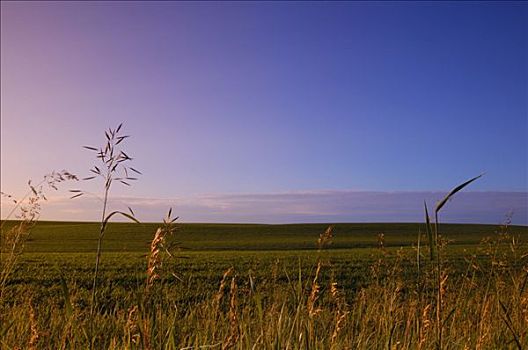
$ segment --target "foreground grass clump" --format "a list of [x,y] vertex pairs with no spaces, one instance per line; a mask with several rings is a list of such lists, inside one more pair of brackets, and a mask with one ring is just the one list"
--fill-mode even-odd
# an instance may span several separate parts
[[388,225],[385,234],[378,236],[378,242],[362,248],[322,249],[318,251],[313,237],[312,250],[211,250],[180,253],[186,259],[173,259],[164,255],[157,268],[157,276],[147,287],[148,241],[143,252],[112,252],[105,255],[100,268],[101,287],[94,317],[94,331],[91,339],[89,329],[92,253],[31,253],[23,255],[3,298],[0,312],[2,316],[0,334],[2,348],[83,349],[93,344],[97,349],[178,349],[185,348],[252,349],[351,349],[362,348],[433,349],[438,347],[437,328],[441,327],[443,348],[519,349],[528,346],[528,275],[527,246],[519,238],[526,233],[526,228],[503,228],[475,245],[453,243],[439,246],[442,251],[441,282],[442,304],[441,325],[437,324],[436,262],[428,260],[429,250],[406,244],[400,248],[386,244],[393,239]]

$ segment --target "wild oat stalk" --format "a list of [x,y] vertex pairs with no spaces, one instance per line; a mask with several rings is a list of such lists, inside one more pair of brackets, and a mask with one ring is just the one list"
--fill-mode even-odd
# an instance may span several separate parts
[[310,296],[307,300],[307,308],[310,319],[320,313],[322,309],[316,306],[320,291],[319,276],[321,268],[321,262],[318,262],[315,274],[313,280],[312,280]]
[[219,313],[222,300],[225,294],[225,291],[228,277],[232,275],[234,271],[234,267],[229,267],[224,273],[220,283],[219,288],[213,299],[213,307],[215,316],[218,317],[218,313]]
[[138,306],[134,305],[128,309],[128,315],[127,320],[125,326],[124,332],[126,339],[126,343],[130,345],[131,344],[138,345],[141,337],[139,328],[138,323]]
[[239,318],[237,310],[238,308],[238,304],[237,297],[238,289],[236,281],[236,277],[232,277],[231,281],[230,290],[229,313],[228,312],[229,324],[229,334],[227,338],[222,345],[222,350],[227,349],[234,347],[237,343],[240,337],[239,326]]
[[151,242],[147,265],[147,274],[146,289],[148,290],[160,276],[158,272],[161,268],[163,264],[162,253],[165,252],[169,257],[173,257],[170,247],[167,243],[167,237],[173,234],[175,230],[174,222],[178,219],[178,217],[172,218],[172,209],[169,209],[167,216],[163,220],[163,225],[157,229],[153,239]]
[[314,317],[322,311],[322,309],[317,307],[316,305],[319,298],[320,290],[319,277],[322,265],[322,261],[320,255],[321,251],[331,245],[333,237],[333,226],[329,226],[326,230],[320,234],[317,241],[318,251],[317,265],[314,277],[311,284],[311,290],[310,295],[307,300],[307,308],[310,319]]
[[323,249],[327,247],[332,244],[333,234],[333,226],[331,225],[322,233],[321,233],[317,241],[318,250],[319,252]]
[[39,340],[41,336],[38,325],[36,312],[34,307],[33,305],[33,301],[30,299],[28,303],[29,305],[29,311],[30,337],[28,343],[28,349],[31,350],[35,350],[39,347],[37,347]]
[[[44,185],[45,185],[54,190],[58,190],[57,184],[66,181],[73,180],[77,181],[78,177],[65,170],[58,172],[54,171],[45,175],[41,181],[37,184],[33,185],[30,179],[27,184],[29,188],[22,198],[18,199],[13,198],[13,196],[4,192],[0,192],[0,196],[12,202],[14,206],[2,221],[1,228],[3,228],[7,221],[19,210],[21,212],[15,216],[19,220],[24,219],[24,216],[30,216],[28,211],[33,203],[35,205],[35,201],[39,202],[42,200],[48,200],[44,194]],[[40,211],[40,203],[38,207],[38,213],[32,218],[37,218]],[[38,197],[36,201],[34,197]]]
[[[1,237],[0,256],[1,267],[0,276],[0,300],[2,300],[5,287],[8,279],[13,270],[18,258],[23,251],[26,242],[30,235],[32,229],[37,222],[40,216],[42,202],[47,200],[44,189],[45,185],[52,189],[57,190],[58,183],[71,180],[77,180],[77,177],[65,170],[58,172],[53,172],[44,176],[40,183],[34,185],[28,180],[28,185],[29,189],[23,197],[19,199],[14,199],[12,195],[0,191],[0,195],[14,204],[14,206],[3,220],[0,226]],[[8,229],[4,227],[13,214],[18,222],[17,224]]]
[[334,328],[332,334],[330,342],[330,348],[334,349],[338,348],[337,339],[339,334],[343,328],[346,318],[350,312],[348,310],[348,306],[346,302],[345,297],[343,292],[339,290],[337,281],[336,283],[332,276],[332,281],[330,285],[330,294],[333,301],[335,305]]
[[[97,281],[102,249],[102,242],[109,220],[116,215],[120,215],[133,221],[138,222],[132,209],[128,208],[130,213],[115,211],[107,214],[108,201],[111,188],[115,181],[129,187],[131,181],[138,180],[130,174],[142,174],[137,170],[125,164],[133,159],[118,146],[130,136],[120,134],[122,123],[115,129],[110,129],[105,132],[106,142],[102,147],[98,148],[87,146],[82,147],[96,153],[96,157],[100,162],[100,166],[94,165],[90,172],[94,174],[82,180],[90,180],[98,178],[102,179],[103,183],[102,212],[98,239],[96,259],[93,280],[90,313],[90,327],[93,335],[93,320],[96,303]],[[81,190],[76,189],[69,192],[73,193],[72,198],[76,198],[86,194]]]

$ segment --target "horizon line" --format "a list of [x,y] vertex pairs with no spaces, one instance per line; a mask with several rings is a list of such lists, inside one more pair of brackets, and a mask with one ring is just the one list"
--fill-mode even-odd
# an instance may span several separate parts
[[[218,222],[196,221],[175,221],[174,225],[183,224],[223,225],[251,225],[274,226],[303,225],[333,225],[364,224],[368,225],[387,224],[404,224],[408,225],[412,224],[421,225],[426,223],[424,222],[412,221],[343,221],[333,222],[329,221],[323,222],[292,222],[276,223],[254,222]],[[40,219],[35,223],[61,223],[94,224],[99,224],[101,221],[93,220],[60,220]],[[438,223],[440,225],[464,225],[487,226],[502,226],[506,224],[496,224],[473,222],[455,222],[443,221]],[[118,220],[109,222],[108,224],[124,224],[129,225],[140,224],[162,224],[164,220],[156,221],[145,221],[135,222]],[[507,224],[507,227],[528,227],[528,224]],[[0,222],[19,222],[24,220],[12,219],[5,220],[0,218]]]

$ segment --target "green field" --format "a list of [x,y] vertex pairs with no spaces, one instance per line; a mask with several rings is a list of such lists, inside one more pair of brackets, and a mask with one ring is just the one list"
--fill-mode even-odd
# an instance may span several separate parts
[[[259,225],[255,224],[179,224],[171,240],[181,249],[173,251],[173,258],[165,255],[159,278],[148,294],[145,290],[147,259],[150,245],[158,224],[111,223],[105,236],[98,291],[99,329],[96,336],[97,348],[176,348],[211,344],[242,349],[253,348],[326,348],[331,345],[335,348],[384,348],[388,340],[409,341],[407,348],[417,348],[421,336],[415,325],[406,327],[402,319],[392,326],[367,323],[377,313],[369,303],[347,312],[349,328],[363,312],[367,329],[343,329],[339,338],[330,338],[338,325],[335,317],[347,307],[353,308],[364,293],[377,293],[377,303],[383,304],[396,289],[400,305],[390,312],[405,312],[420,290],[420,303],[428,305],[432,265],[429,261],[425,235],[421,235],[420,269],[417,264],[417,232],[425,232],[425,225],[414,223],[382,224],[335,224],[332,243],[319,252],[316,241],[328,224]],[[41,336],[37,348],[83,348],[88,345],[87,317],[99,226],[95,223],[40,222],[33,229],[4,292],[1,314],[28,318],[28,305],[32,305],[40,328],[52,323],[50,333]],[[500,278],[502,283],[522,280],[526,266],[526,241],[528,226],[509,226],[506,236],[499,226],[478,225],[441,224],[440,231],[449,242],[442,252],[445,261],[443,268],[455,292],[458,285],[485,282],[487,277]],[[4,348],[25,348],[31,333],[28,322],[10,326],[8,319],[3,318],[0,332]],[[227,287],[222,305],[214,306],[224,273],[231,268],[226,284],[236,282],[238,321],[236,342],[229,338],[233,333],[232,316],[233,285]],[[519,328],[512,332],[498,318],[500,332],[486,340],[488,345],[507,340],[507,348],[516,346],[513,335],[526,344],[528,335]],[[127,333],[127,318],[134,306],[139,306],[140,314],[137,333],[141,341],[134,343]],[[278,320],[280,308],[289,318],[286,328],[267,338],[262,334]],[[319,320],[310,315],[308,305],[314,289],[314,277],[320,294],[317,299],[321,309]],[[479,340],[478,332],[469,337],[455,337],[453,327],[452,341],[474,346]],[[498,261],[508,268],[508,273],[487,275]],[[522,326],[524,311],[528,316],[528,298],[515,321],[516,328]],[[341,298],[332,301],[331,282],[339,286]],[[308,340],[291,339],[290,333],[305,333]],[[434,344],[434,335],[422,339],[427,349]],[[74,313],[66,319],[65,310],[71,302]],[[304,329],[311,322],[318,324],[318,331]],[[457,317],[461,318],[471,309],[468,305]],[[308,323],[304,326],[295,323],[295,317]],[[218,313],[212,320],[206,316],[214,310]],[[459,293],[450,302],[461,303]],[[514,253],[510,240],[517,239]],[[467,320],[456,327],[469,327]],[[521,304],[525,293],[524,288],[519,295]],[[472,303],[482,302],[479,295]],[[383,233],[383,248],[379,240]]]
[[[299,224],[277,225],[253,224],[178,224],[174,237],[188,251],[254,250],[264,251],[273,250],[317,250],[316,239],[330,224]],[[25,249],[26,252],[96,252],[99,223],[53,222],[40,222],[33,230]],[[385,233],[385,246],[390,247],[409,246],[416,243],[419,230],[425,233],[425,225],[417,223],[378,223],[344,224],[332,224],[334,228],[334,238],[330,248],[335,249],[366,248],[376,248],[378,244],[378,234]],[[128,223],[110,223],[105,237],[103,250],[115,252],[146,252],[156,230],[159,224],[153,223],[140,224]],[[444,236],[451,240],[450,246],[466,245],[471,246],[478,245],[482,238],[493,235],[500,227],[489,225],[443,224],[440,228]],[[528,235],[528,228],[524,226],[510,226],[509,230],[513,234]]]
[[[365,271],[380,254],[378,234],[384,233],[384,245],[390,252],[402,248],[407,252],[415,250],[419,230],[424,231],[424,226],[416,223],[374,224],[334,224],[334,235],[331,245],[318,254],[316,241],[320,234],[327,228],[328,224],[261,225],[257,224],[179,224],[172,239],[180,249],[174,252],[174,259],[167,259],[172,269],[181,279],[204,279],[205,288],[199,288],[201,293],[214,290],[224,271],[232,266],[241,274],[247,274],[249,270],[266,275],[277,258],[296,272],[300,261],[304,272],[313,267],[317,258],[322,255],[331,259],[337,273],[346,277],[346,287],[352,287],[360,281],[366,280]],[[53,284],[59,280],[55,265],[65,270],[73,283],[81,284],[88,288],[94,263],[99,223],[40,222],[33,230],[22,255],[14,284]],[[147,255],[150,243],[159,224],[111,223],[104,239],[102,266],[103,276],[115,287],[144,279]],[[450,241],[446,254],[450,256],[454,268],[465,268],[463,261],[465,251],[475,252],[482,238],[495,234],[498,226],[446,224],[441,226],[442,231]],[[512,234],[524,236],[528,235],[528,227],[514,226],[509,228]]]

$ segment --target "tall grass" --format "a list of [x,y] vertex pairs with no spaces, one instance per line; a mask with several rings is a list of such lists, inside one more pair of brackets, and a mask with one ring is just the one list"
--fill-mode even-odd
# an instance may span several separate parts
[[[148,291],[155,281],[161,278],[160,271],[162,270],[164,262],[164,254],[170,258],[174,258],[172,251],[177,244],[174,242],[168,242],[168,238],[173,235],[176,229],[174,223],[179,217],[172,217],[172,207],[168,212],[166,217],[163,220],[163,225],[157,229],[153,239],[150,244],[150,249],[147,261],[147,269],[146,290]],[[177,277],[177,275],[172,271],[172,276]]]
[[[11,195],[4,192],[0,192],[0,196],[12,203],[12,208],[2,220],[0,226],[0,302],[4,300],[3,297],[6,285],[13,272],[19,257],[22,253],[26,242],[30,238],[31,231],[39,219],[41,211],[41,203],[47,200],[45,193],[46,189],[58,190],[58,184],[67,181],[78,181],[77,176],[65,170],[58,172],[53,172],[44,176],[42,180],[34,185],[30,179],[27,184],[28,190],[21,198],[16,199]],[[9,227],[7,225],[14,216],[17,222]]]
[[[131,181],[138,180],[129,173],[142,174],[137,170],[127,165],[132,159],[119,145],[130,136],[121,134],[122,124],[114,129],[110,128],[105,133],[106,141],[102,147],[82,146],[86,149],[96,153],[96,157],[99,161],[99,166],[95,165],[90,170],[93,175],[82,179],[86,181],[96,179],[101,179],[103,186],[101,217],[92,287],[90,314],[90,333],[93,334],[93,326],[94,314],[96,307],[99,269],[102,251],[102,244],[108,223],[113,216],[120,215],[135,222],[139,222],[131,208],[129,207],[129,213],[118,211],[107,212],[110,193],[113,184],[118,183],[129,186]],[[71,198],[78,198],[86,193],[81,190],[70,190],[73,194]]]
[[[429,242],[430,256],[431,262],[436,258],[436,265],[434,271],[435,275],[436,289],[436,334],[437,338],[436,349],[443,349],[443,343],[442,339],[443,331],[443,296],[445,292],[445,285],[449,275],[442,270],[442,258],[441,253],[445,243],[442,238],[439,232],[439,221],[438,216],[440,211],[453,196],[467,186],[478,179],[483,176],[483,173],[455,187],[442,199],[436,204],[435,211],[435,217],[434,226],[431,224],[428,211],[427,205],[424,201],[426,222],[426,230]],[[447,315],[450,316],[451,312]]]
[[[220,276],[209,278],[206,282],[179,278],[174,263],[167,262],[172,256],[168,238],[174,233],[174,220],[169,212],[162,225],[154,234],[136,282],[115,295],[113,281],[107,278],[103,286],[98,282],[103,242],[109,220],[117,214],[137,222],[133,212],[109,211],[107,207],[112,185],[117,182],[127,185],[135,179],[130,173],[140,173],[127,165],[131,158],[118,146],[128,137],[120,134],[121,126],[107,131],[105,144],[99,148],[87,146],[101,163],[90,170],[94,175],[84,180],[101,179],[103,193],[96,259],[90,286],[61,273],[56,285],[30,292],[28,296],[6,300],[2,293],[0,329],[0,346],[4,349],[262,349],[471,349],[526,348],[528,344],[528,249],[518,236],[510,234],[507,224],[481,243],[478,254],[465,253],[465,269],[455,265],[446,254],[449,241],[440,232],[439,213],[455,194],[480,177],[476,177],[456,187],[435,206],[433,224],[425,203],[425,234],[429,246],[428,259],[424,255],[421,232],[415,247],[394,250],[385,247],[385,233],[378,234],[379,248],[373,254],[373,262],[364,270],[367,283],[346,289],[348,277],[333,260],[335,252],[330,249],[334,234],[332,226],[313,239],[317,247],[314,263],[307,266],[299,259],[296,269],[278,260],[268,265],[258,265],[259,270],[242,270],[233,264]],[[215,288],[205,289],[197,299],[194,290],[215,282]],[[38,205],[26,212],[32,223]],[[60,300],[50,299],[54,287],[61,296]],[[104,288],[104,298],[98,303],[98,288]],[[81,190],[72,190],[73,198],[86,194]],[[39,191],[32,188],[32,193],[39,199]],[[2,274],[2,292],[7,283]],[[8,276],[14,269],[8,266]]]
[[[344,288],[346,278],[334,263],[331,250],[322,252],[320,263],[313,265],[310,273],[301,265],[297,272],[283,262],[262,265],[258,277],[252,272],[234,266],[218,277],[216,289],[198,299],[191,298],[192,290],[203,286],[193,279],[183,282],[160,275],[145,292],[148,262],[144,262],[145,279],[139,279],[138,285],[118,297],[103,300],[94,316],[94,347],[100,349],[179,349],[184,348],[279,349],[432,349],[438,346],[436,306],[436,264],[426,261],[422,267],[422,281],[426,287],[420,292],[417,287],[415,251],[411,248],[393,250],[379,247],[378,257],[366,272],[368,284],[353,290]],[[528,310],[526,246],[506,231],[483,241],[477,255],[468,254],[465,271],[450,265],[448,258],[444,260],[443,273],[450,275],[443,283],[442,346],[451,349],[518,349],[528,346]],[[11,327],[3,320],[1,331],[2,349],[27,348],[30,344],[40,349],[76,349],[89,347],[92,340],[85,330],[89,325],[88,294],[87,289],[73,283],[68,290],[73,308],[70,318],[63,303],[25,300],[6,306],[3,310],[4,320],[14,321]],[[107,299],[112,293],[111,287],[106,291]]]

